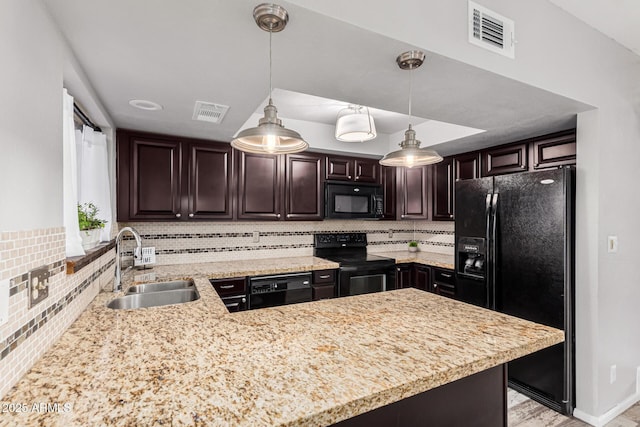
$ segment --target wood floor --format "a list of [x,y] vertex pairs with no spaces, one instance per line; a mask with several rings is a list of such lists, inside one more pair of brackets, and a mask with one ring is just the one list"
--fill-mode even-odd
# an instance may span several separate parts
[[[508,426],[511,427],[575,427],[587,427],[591,425],[572,417],[566,417],[542,405],[513,390],[509,389],[508,396]],[[640,427],[640,401],[616,418],[607,424],[606,427]]]

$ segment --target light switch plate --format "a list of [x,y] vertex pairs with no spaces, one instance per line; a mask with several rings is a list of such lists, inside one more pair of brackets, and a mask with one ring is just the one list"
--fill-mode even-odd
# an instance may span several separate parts
[[8,322],[9,312],[9,290],[10,280],[6,279],[0,281],[0,325],[4,324],[4,323]]

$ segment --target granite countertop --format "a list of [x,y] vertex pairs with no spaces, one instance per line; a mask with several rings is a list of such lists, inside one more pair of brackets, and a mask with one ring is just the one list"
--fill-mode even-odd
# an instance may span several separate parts
[[397,264],[408,263],[416,263],[454,270],[454,256],[439,253],[422,251],[414,252],[409,252],[407,249],[402,251],[377,252],[373,254],[395,259]]
[[[209,277],[232,277],[241,271],[232,266],[226,271],[216,263],[158,267],[153,269],[159,279],[193,278],[201,296],[200,300],[179,305],[134,310],[110,310],[104,305],[117,294],[101,293],[34,367],[16,385],[1,401],[31,405],[35,402],[57,403],[69,411],[1,414],[0,425],[129,425],[320,426],[334,423],[512,360],[563,340],[564,332],[414,289],[406,289],[229,314],[208,281]],[[288,262],[313,268],[333,268],[323,261],[311,257],[306,261],[291,259],[248,262],[252,272],[270,272],[269,267]]]

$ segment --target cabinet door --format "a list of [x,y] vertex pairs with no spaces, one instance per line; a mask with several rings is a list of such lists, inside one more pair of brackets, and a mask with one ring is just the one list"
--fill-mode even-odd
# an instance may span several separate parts
[[380,183],[380,165],[378,160],[372,159],[354,159],[354,181],[358,182],[371,183]]
[[454,271],[452,270],[436,268],[433,268],[432,273],[433,280],[432,281],[432,292],[433,292],[439,295],[446,296],[452,298],[456,298],[456,283]]
[[396,197],[397,189],[397,168],[394,167],[382,166],[381,171],[383,195],[383,219],[396,219],[396,205],[397,201]]
[[350,181],[353,179],[354,171],[354,159],[347,158],[341,157],[333,157],[329,156],[326,160],[326,179],[331,180]]
[[447,157],[442,162],[432,165],[433,174],[432,185],[433,202],[432,206],[433,210],[432,215],[433,220],[453,220],[453,193],[454,189],[453,176],[453,158]]
[[233,218],[232,199],[232,179],[233,173],[232,150],[230,144],[220,143],[190,143],[189,148],[189,178],[188,217],[200,219],[229,219]]
[[320,220],[323,218],[324,196],[322,175],[323,167],[323,160],[324,156],[313,154],[288,154],[286,157],[285,183],[285,208],[286,214],[285,219],[292,220]]
[[475,179],[480,177],[480,152],[475,152],[454,156],[454,166],[455,180]]
[[527,143],[512,145],[485,150],[481,153],[482,159],[482,175],[483,177],[516,172],[521,172],[527,170]]
[[277,220],[281,218],[282,204],[280,164],[279,156],[248,153],[237,151],[238,163],[238,219]]
[[[124,203],[129,207],[128,220],[145,220],[149,219],[160,220],[181,218],[181,185],[182,159],[181,142],[176,140],[150,138],[131,134],[124,134],[120,148],[128,150],[129,164],[128,194],[119,194],[119,204],[123,196],[128,196],[128,202]],[[120,163],[119,168],[125,166]]]
[[400,219],[429,219],[428,210],[428,199],[427,180],[428,166],[420,166],[422,167],[405,168],[401,168],[400,174],[401,178],[400,186],[400,196],[399,205]]
[[427,291],[431,290],[430,286],[431,282],[431,268],[427,266],[415,264],[414,267],[414,282],[413,286],[418,289],[422,290]]
[[396,266],[396,289],[408,288],[412,286],[412,271],[411,264],[400,264]]
[[575,130],[567,134],[558,134],[550,135],[546,138],[534,141],[531,145],[533,160],[533,170],[575,164],[576,162],[576,139]]

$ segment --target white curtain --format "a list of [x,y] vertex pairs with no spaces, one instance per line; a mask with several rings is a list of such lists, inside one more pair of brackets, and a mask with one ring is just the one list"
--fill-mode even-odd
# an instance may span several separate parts
[[66,256],[69,257],[85,255],[80,235],[77,211],[77,168],[76,149],[73,106],[74,102],[73,97],[69,95],[66,89],[63,89],[63,192],[64,210],[63,214],[66,239]]
[[110,241],[112,222],[112,214],[109,175],[109,159],[106,135],[84,125],[82,131],[76,130],[75,136],[78,164],[78,199],[81,204],[88,203],[93,203],[99,210],[97,217],[107,222],[101,233],[100,241]]

